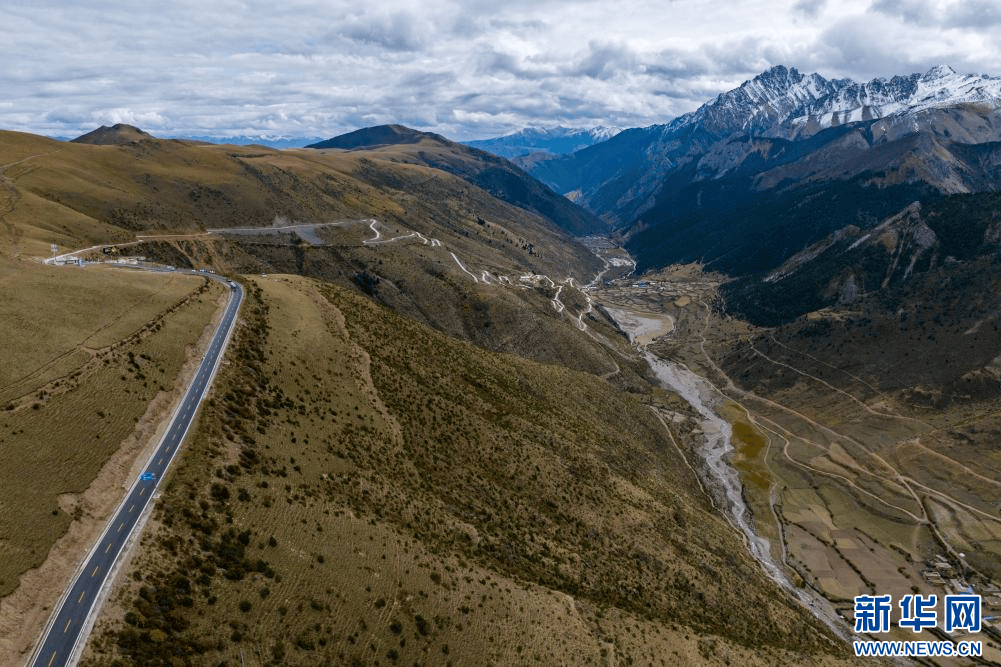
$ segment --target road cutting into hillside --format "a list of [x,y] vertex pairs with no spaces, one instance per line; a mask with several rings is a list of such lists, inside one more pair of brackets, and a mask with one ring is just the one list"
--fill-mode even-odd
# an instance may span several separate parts
[[32,667],[52,667],[76,664],[116,572],[126,545],[141,531],[161,481],[176,457],[202,402],[207,395],[233,332],[244,293],[241,285],[217,276],[208,275],[213,279],[228,285],[230,289],[230,300],[195,375],[174,412],[164,435],[148,460],[141,476],[135,480],[102,534],[78,569],[52,614],[28,664]]
[[[589,331],[584,318],[595,310],[589,292],[610,269],[636,266],[633,260],[620,257],[609,259],[602,257],[605,267],[587,286],[579,286],[573,277],[569,276],[559,282],[544,274],[523,274],[515,281],[508,275],[489,269],[473,266],[444,245],[442,241],[419,232],[396,226],[403,232],[387,238],[388,226],[374,218],[344,220],[319,223],[299,223],[261,227],[234,227],[209,229],[202,233],[185,235],[151,235],[137,236],[138,241],[117,244],[118,247],[132,246],[143,242],[161,240],[171,240],[231,234],[240,236],[291,233],[311,244],[324,245],[329,242],[317,236],[317,230],[323,228],[343,228],[353,225],[365,225],[373,233],[372,237],[360,240],[362,245],[372,247],[398,242],[415,240],[430,248],[438,248],[447,253],[460,271],[477,284],[528,289],[548,286],[556,292],[549,298],[556,312],[568,316],[580,331]],[[571,289],[586,302],[586,307],[578,313],[571,312],[560,298],[565,287]],[[103,246],[94,246],[47,259],[47,263],[68,261],[99,249]],[[655,327],[659,332],[662,327]]]

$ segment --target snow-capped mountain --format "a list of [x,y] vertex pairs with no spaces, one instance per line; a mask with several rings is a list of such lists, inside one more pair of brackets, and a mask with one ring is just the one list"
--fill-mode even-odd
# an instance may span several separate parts
[[735,89],[722,93],[693,112],[681,116],[666,125],[659,126],[665,134],[698,125],[713,135],[727,134],[737,131],[761,132],[776,127],[795,115],[797,111],[835,94],[851,81],[828,80],[818,74],[803,75],[794,68],[775,66]]
[[826,128],[854,122],[878,119],[930,109],[972,104],[1001,105],[1001,77],[958,73],[949,66],[937,66],[925,73],[874,79],[863,84],[849,79],[827,79],[816,73],[805,75],[792,68],[777,65],[733,90],[721,94],[692,113],[686,114],[663,127],[665,134],[696,124],[711,133],[719,135],[740,131],[767,137],[804,137]]
[[796,110],[789,120],[794,126],[823,128],[846,123],[913,113],[934,108],[952,107],[967,104],[984,104],[995,106],[1001,104],[1001,78],[984,75],[959,74],[949,66],[938,66],[921,75],[913,74],[907,77],[898,76],[888,80],[878,78],[866,83],[847,82],[834,93]]
[[1001,191],[1001,77],[966,75],[940,65],[926,72],[859,83],[848,79],[829,79],[778,65],[667,124],[625,130],[608,140],[573,153],[542,160],[518,160],[524,168],[558,192],[573,193],[579,203],[624,233],[641,269],[676,262],[699,260],[732,275],[772,271],[804,248],[850,224],[865,229],[917,200],[923,202],[954,194]]
[[572,128],[559,126],[551,128],[527,128],[506,136],[463,142],[470,146],[484,150],[509,159],[536,152],[555,154],[567,154],[610,139],[620,132],[619,128],[599,126],[592,128]]
[[[863,84],[849,79],[828,79],[817,73],[803,75],[795,68],[776,66],[666,124],[625,130],[605,141],[568,155],[553,155],[545,160],[526,158],[515,162],[558,192],[578,192],[583,205],[614,225],[627,224],[652,206],[667,177],[691,170],[693,180],[719,179],[764,149],[754,141],[761,139],[806,141],[824,130],[859,123],[875,123],[864,140],[868,144],[885,143],[919,131],[968,145],[1001,140],[1001,119],[980,121],[962,114],[1001,116],[1001,77],[960,74],[948,66],[937,66],[925,73],[874,79]],[[972,186],[948,176],[949,184],[935,183],[943,191],[963,192]],[[804,145],[797,151],[815,150]]]

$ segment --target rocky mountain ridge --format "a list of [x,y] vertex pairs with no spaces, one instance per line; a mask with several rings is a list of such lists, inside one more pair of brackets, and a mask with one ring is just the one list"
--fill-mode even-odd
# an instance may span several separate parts
[[700,125],[709,132],[721,135],[739,131],[761,136],[790,138],[808,136],[823,129],[853,122],[873,120],[931,109],[973,104],[984,104],[996,107],[1001,101],[1001,77],[958,73],[949,66],[935,66],[925,73],[874,79],[861,83],[850,79],[828,79],[817,73],[803,75],[797,69],[778,65],[766,71],[735,89],[721,94],[695,111],[661,127],[666,134],[691,125]]
[[[780,266],[763,276],[759,274],[737,280],[726,288],[729,305],[734,311],[759,323],[773,325],[824,308],[853,308],[865,300],[882,299],[888,308],[896,301],[879,296],[890,291],[910,298],[934,275],[966,276],[963,281],[973,280],[973,274],[995,263],[1001,240],[1001,194],[992,192],[952,195],[924,204],[916,201],[867,229],[849,224],[792,256]],[[929,307],[940,301],[951,302],[971,297],[960,291],[946,290],[943,282],[937,292],[929,292],[923,299]]]

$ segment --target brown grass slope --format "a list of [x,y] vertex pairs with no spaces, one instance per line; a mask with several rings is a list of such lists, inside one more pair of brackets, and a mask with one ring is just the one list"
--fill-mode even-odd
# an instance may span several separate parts
[[120,145],[154,138],[153,136],[133,126],[120,123],[110,127],[104,126],[73,139],[71,142],[100,145]]
[[[97,475],[101,467],[129,435],[157,392],[170,388],[184,359],[184,345],[195,342],[215,306],[204,294],[204,282],[190,276],[154,281],[147,276],[119,277],[114,282],[101,275],[81,276],[66,292],[67,300],[45,299],[45,290],[52,288],[53,269],[18,284],[25,291],[0,305],[0,333],[13,342],[7,349],[12,356],[0,392],[3,408],[0,418],[0,472],[3,476],[0,495],[0,594],[5,595],[15,589],[23,572],[42,563],[53,542],[68,529],[74,501],[59,502],[62,494],[82,494]],[[88,308],[112,289],[119,299],[117,306]],[[54,310],[52,319],[35,318],[50,306]],[[76,339],[66,337],[72,331],[81,332]]]
[[[354,286],[361,279],[378,299],[401,312],[494,349],[535,354],[538,359],[576,364],[595,372],[608,373],[616,364],[595,347],[579,355],[563,327],[554,325],[555,314],[549,303],[557,289],[544,287],[520,294],[481,289],[461,270],[451,253],[475,271],[518,278],[527,274],[544,274],[559,282],[571,276],[582,285],[602,267],[598,259],[541,215],[504,201],[457,175],[413,161],[405,147],[393,146],[374,152],[297,150],[281,151],[257,147],[216,146],[150,138],[114,145],[64,143],[23,134],[0,132],[0,197],[6,196],[0,247],[7,257],[48,256],[50,242],[63,249],[121,243],[123,252],[140,254],[169,263],[255,273],[293,272]],[[387,238],[418,232],[443,244],[425,248],[418,238],[370,247],[362,243],[373,235],[364,222],[318,229],[309,242],[296,234],[242,235],[205,235],[204,229],[377,219]],[[526,326],[521,315],[527,305],[550,313],[540,326]],[[137,235],[188,235],[135,244]],[[438,144],[432,148],[440,160],[454,149]],[[471,162],[469,150],[463,147],[456,160]],[[423,141],[409,148],[427,149]]]
[[399,125],[386,125],[362,129],[306,147],[316,149],[336,149],[373,152],[377,155],[388,151],[411,163],[429,166],[458,176],[471,183],[488,191],[497,198],[548,218],[561,228],[578,235],[608,232],[608,226],[593,214],[573,204],[544,185],[512,162],[482,150],[454,142],[436,134],[418,131]]
[[[70,246],[103,235],[103,241],[130,240],[131,233],[200,232],[207,228],[270,225],[277,219],[313,223],[369,217],[407,223],[407,213],[385,189],[387,174],[400,159],[392,150],[375,157],[301,149],[285,151],[256,147],[221,146],[151,138],[110,145],[66,143],[18,133],[0,132],[0,171],[10,205],[0,210],[8,224],[20,227],[22,236],[35,242],[43,255],[51,241]],[[514,204],[507,216],[513,234],[542,251],[554,245],[574,247],[567,235],[538,213]],[[458,200],[482,188],[434,167],[413,167],[427,183],[446,177]],[[465,208],[440,224],[464,226],[476,220],[475,207]],[[585,265],[592,261],[584,248],[571,249]],[[45,207],[46,215],[38,215],[38,207]],[[123,133],[110,130],[117,138]]]
[[[557,289],[544,287],[517,295],[479,287],[460,268],[451,253],[475,271],[507,276],[516,282],[525,274],[544,274],[559,282],[571,276],[582,285],[602,267],[593,255],[541,215],[501,200],[453,173],[418,164],[399,146],[363,153],[307,150],[280,151],[256,147],[213,146],[150,138],[114,146],[64,143],[17,133],[0,133],[0,177],[10,206],[0,212],[5,231],[0,244],[7,256],[48,255],[50,242],[64,249],[106,244],[128,244],[121,249],[175,264],[257,273],[293,272],[354,286],[361,278],[371,293],[391,307],[446,331],[496,349],[534,354],[542,360],[573,363],[598,373],[615,369],[614,362],[596,348],[577,355],[564,327],[552,326],[555,313],[548,303]],[[294,233],[261,235],[204,235],[204,229],[360,220],[377,219],[387,238],[418,232],[443,244],[426,248],[417,237],[374,247],[363,242],[374,235],[364,222],[318,229],[308,243]],[[527,305],[550,313],[540,326],[525,326],[521,314]],[[136,234],[186,235],[135,244]],[[439,159],[452,149],[439,145],[432,148]],[[469,161],[468,148],[464,152],[457,159]]]
[[0,302],[0,336],[4,341],[0,386],[0,664],[21,664],[83,553],[90,548],[125,489],[139,472],[135,467],[176,397],[189,357],[217,308],[221,288],[195,276],[168,276],[99,268],[53,267],[0,261],[0,278],[5,290]]
[[[538,214],[497,198],[488,190],[406,153],[422,143],[349,153],[204,145],[148,139],[117,145],[67,144],[4,132],[0,165],[4,258],[16,269],[54,242],[70,247],[110,244],[174,263],[256,273],[292,272],[328,282],[266,279],[243,315],[248,322],[238,351],[202,421],[201,434],[159,516],[162,524],[121,602],[120,624],[99,645],[98,663],[121,655],[139,663],[167,655],[196,664],[364,662],[616,662],[616,656],[692,662],[691,658],[776,663],[835,649],[820,627],[764,579],[731,530],[711,513],[647,402],[683,410],[679,400],[649,389],[639,364],[614,351],[615,328],[596,311],[574,323],[586,305],[580,293],[563,285],[561,314],[554,299],[561,289],[543,281],[526,288],[499,285],[499,277],[544,274],[554,281],[585,283],[601,268],[599,260]],[[205,228],[270,226],[275,223],[347,223],[300,232],[205,234]],[[183,234],[134,244],[137,233]],[[373,244],[370,217],[390,243]],[[443,244],[423,243],[414,231]]]
[[[572,247],[561,247],[555,237],[539,243],[540,233],[530,237],[519,221],[520,211],[480,190],[468,188],[461,180],[444,174],[429,182],[425,169],[419,167],[370,165],[365,178],[382,179],[382,190],[408,212],[402,223],[379,224],[384,238],[403,236],[418,231],[443,243],[436,248],[412,238],[376,245],[364,245],[374,235],[366,224],[315,230],[323,242],[305,242],[291,233],[262,236],[229,235],[219,240],[167,240],[143,245],[140,252],[177,264],[212,265],[241,273],[295,273],[362,290],[390,308],[446,332],[494,350],[513,352],[543,361],[558,362],[599,374],[614,372],[618,366],[628,366],[588,335],[565,325],[587,307],[580,292],[565,287],[560,294],[570,314],[557,313],[551,302],[558,288],[545,280],[530,288],[519,279],[527,274],[544,274],[559,282],[574,277],[579,286],[597,272],[595,257],[581,257]],[[615,330],[595,311],[583,318],[590,330],[608,338],[617,336]],[[475,281],[459,267],[452,253],[473,273],[489,272],[490,284]],[[525,287],[498,285],[499,275]]]
[[765,578],[730,528],[714,514],[647,403],[680,407],[660,391],[629,397],[590,375],[483,350],[392,313],[355,293],[294,276],[255,280],[234,354],[200,420],[196,438],[164,494],[155,522],[116,605],[102,620],[86,664],[465,664],[689,664],[693,662],[772,664],[830,661],[838,647],[815,621]]

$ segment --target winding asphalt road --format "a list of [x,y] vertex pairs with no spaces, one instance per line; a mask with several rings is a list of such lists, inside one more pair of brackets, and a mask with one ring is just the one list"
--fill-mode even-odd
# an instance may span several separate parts
[[172,416],[168,429],[148,462],[144,472],[135,481],[102,535],[76,573],[73,581],[57,605],[29,662],[29,667],[52,667],[76,664],[100,607],[102,589],[109,585],[118,559],[143,513],[149,505],[164,474],[177,454],[201,402],[208,392],[234,327],[244,294],[242,286],[215,275],[198,273],[229,286],[231,292],[229,304],[193,380]]

